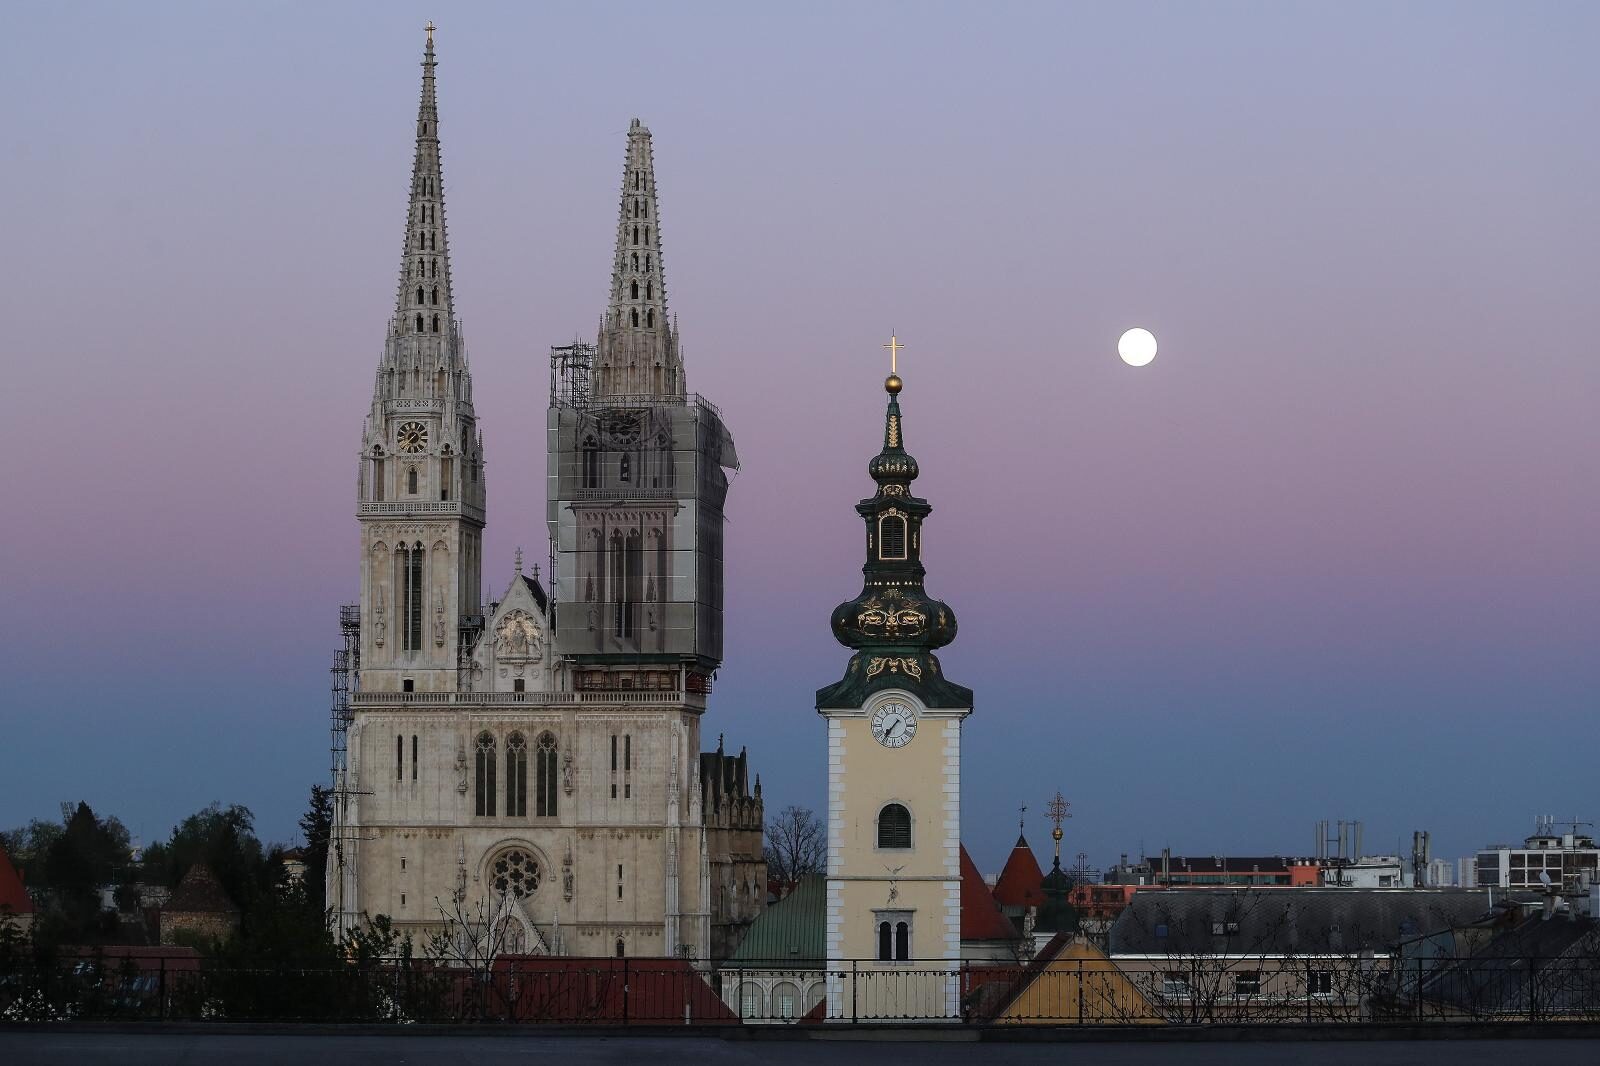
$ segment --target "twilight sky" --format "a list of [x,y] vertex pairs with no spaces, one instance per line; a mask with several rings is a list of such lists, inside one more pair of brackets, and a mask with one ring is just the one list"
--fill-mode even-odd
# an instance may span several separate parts
[[[1066,850],[1102,867],[1122,852],[1309,853],[1316,819],[1363,819],[1369,852],[1425,827],[1448,858],[1531,831],[1536,813],[1600,818],[1593,773],[1600,671],[1600,299],[1596,298],[1600,6],[1582,3],[931,4],[556,5],[11,3],[7,7],[4,305],[4,552],[0,554],[0,825],[12,826],[82,797],[149,840],[212,799],[249,805],[264,836],[284,840],[327,766],[327,670],[340,604],[356,597],[355,454],[397,281],[426,18],[438,21],[439,90],[452,256],[490,464],[486,589],[504,589],[517,545],[542,558],[547,346],[592,334],[606,295],[626,128],[636,114],[654,131],[670,304],[681,320],[690,386],[722,406],[744,462],[729,499],[727,657],[704,729],[750,747],[770,806],[823,804],[823,733],[812,699],[846,664],[827,613],[859,590],[859,499],[881,432],[883,340],[902,337],[907,446],[922,464],[929,591],[957,609],[962,631],[942,661],[978,698],[965,732],[964,837],[982,869],[996,871],[1028,803],[1028,836],[1048,862],[1044,801],[1059,787],[1074,804]],[[1140,371],[1116,360],[1115,338],[1133,324],[1154,330],[1162,353]]]

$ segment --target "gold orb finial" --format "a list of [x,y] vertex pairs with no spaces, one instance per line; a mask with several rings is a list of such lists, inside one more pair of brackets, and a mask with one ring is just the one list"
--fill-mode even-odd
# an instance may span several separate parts
[[891,374],[886,378],[884,387],[887,393],[891,395],[897,395],[901,390],[903,386],[902,379],[896,374]]

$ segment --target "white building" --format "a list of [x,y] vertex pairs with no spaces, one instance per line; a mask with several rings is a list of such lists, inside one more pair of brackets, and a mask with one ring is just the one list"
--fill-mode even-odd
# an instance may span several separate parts
[[1523,846],[1493,845],[1478,852],[1474,866],[1478,886],[1537,890],[1549,885],[1568,894],[1585,893],[1600,867],[1600,850],[1591,836],[1578,832],[1576,823],[1572,831],[1558,834],[1554,829],[1554,819],[1547,816],[1538,819],[1535,834],[1525,838]]

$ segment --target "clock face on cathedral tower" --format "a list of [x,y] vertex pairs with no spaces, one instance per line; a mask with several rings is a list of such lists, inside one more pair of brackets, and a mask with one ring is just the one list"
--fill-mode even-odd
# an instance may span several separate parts
[[397,439],[397,446],[402,452],[411,453],[417,453],[423,451],[427,444],[428,436],[427,426],[419,422],[412,421],[402,424],[399,428]]

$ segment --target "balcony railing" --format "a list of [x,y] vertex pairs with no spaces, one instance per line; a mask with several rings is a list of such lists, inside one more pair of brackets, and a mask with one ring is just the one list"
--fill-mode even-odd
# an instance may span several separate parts
[[358,506],[358,516],[423,514],[428,515],[460,515],[480,521],[485,519],[484,509],[458,500],[439,501],[415,500],[411,501],[389,501],[383,502],[363,501]]
[[519,706],[621,705],[630,706],[705,706],[704,696],[675,690],[656,690],[642,689],[620,690],[609,689],[598,691],[564,692],[357,692],[352,694],[352,702],[361,705],[439,705],[470,706],[474,705]]

